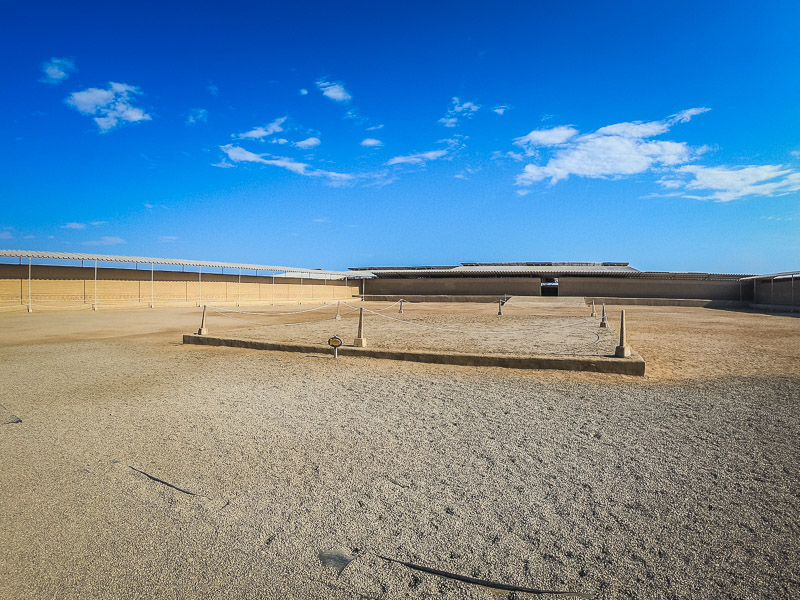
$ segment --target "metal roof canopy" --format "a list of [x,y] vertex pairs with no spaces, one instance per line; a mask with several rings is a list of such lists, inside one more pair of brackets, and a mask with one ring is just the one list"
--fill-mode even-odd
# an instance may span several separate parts
[[336,271],[269,265],[258,265],[254,264],[162,258],[78,253],[14,250],[0,250],[0,257],[17,258],[90,261],[144,264],[148,263],[152,264],[201,267],[239,269],[255,271],[265,271],[317,275],[328,275],[343,278],[368,278],[373,276],[368,272]]
[[790,271],[788,272],[784,272],[762,275],[755,275],[746,277],[742,277],[742,280],[767,280],[772,279],[793,278],[796,276],[800,276],[800,271]]
[[741,274],[688,273],[684,272],[658,272],[640,271],[628,268],[616,268],[592,270],[577,268],[569,270],[557,267],[528,267],[507,269],[493,268],[467,269],[465,268],[413,270],[370,270],[371,274],[379,278],[427,278],[450,277],[596,277],[617,277],[643,279],[707,280],[733,280],[738,281],[746,275]]

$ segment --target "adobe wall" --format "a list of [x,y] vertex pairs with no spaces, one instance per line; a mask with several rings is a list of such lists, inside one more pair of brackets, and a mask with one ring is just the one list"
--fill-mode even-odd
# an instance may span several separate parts
[[[237,274],[203,273],[154,270],[152,285],[150,269],[144,270],[100,267],[97,271],[96,295],[98,304],[150,303],[152,297],[156,303],[179,303],[243,302],[279,303],[316,302],[351,298],[361,292],[359,282],[317,280],[277,277],[267,276],[241,275],[241,285]],[[32,265],[30,291],[32,303],[44,306],[95,302],[95,273],[93,267],[48,266]],[[0,303],[6,305],[16,303],[26,304],[28,300],[28,265],[0,264]]]
[[[757,280],[755,287],[755,304],[764,305],[794,306],[796,307],[800,306],[800,276],[796,276],[794,283],[794,294],[792,298],[792,282],[791,278],[774,280],[774,288],[771,280]],[[749,287],[752,296],[753,282],[744,282],[744,285]]]
[[436,278],[384,278],[364,280],[365,288],[365,295],[376,296],[396,296],[419,295],[439,296],[446,295],[490,296],[517,295],[537,296],[541,294],[541,280],[537,278],[522,278],[500,277],[494,278],[448,277]]
[[609,297],[632,298],[669,298],[723,300],[740,300],[740,285],[738,281],[718,280],[665,279],[609,277],[559,277],[559,296]]

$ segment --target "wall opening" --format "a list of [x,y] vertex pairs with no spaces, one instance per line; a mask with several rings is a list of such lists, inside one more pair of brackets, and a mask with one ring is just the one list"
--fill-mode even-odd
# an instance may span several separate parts
[[558,278],[542,278],[541,283],[541,296],[558,296]]

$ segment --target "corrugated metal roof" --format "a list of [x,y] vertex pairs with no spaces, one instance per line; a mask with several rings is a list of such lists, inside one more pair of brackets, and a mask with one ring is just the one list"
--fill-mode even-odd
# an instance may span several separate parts
[[[566,265],[540,266],[511,266],[500,265],[496,266],[458,266],[442,268],[425,268],[421,269],[407,268],[392,268],[378,269],[372,268],[368,271],[377,276],[383,276],[396,275],[405,277],[418,275],[422,276],[431,275],[451,275],[456,276],[479,275],[513,275],[534,276],[538,274],[542,274],[555,276],[561,274],[624,274],[639,273],[639,271],[631,267],[598,265],[580,265],[570,266]],[[360,272],[356,270],[352,272]]]
[[510,277],[508,276],[557,278],[574,277],[613,277],[659,279],[704,280],[730,280],[737,281],[746,276],[745,274],[684,273],[678,272],[652,272],[633,270],[582,270],[577,268],[570,270],[552,267],[548,269],[542,269],[532,268],[524,270],[514,269],[500,270],[496,269],[487,269],[461,270],[457,269],[437,270],[403,270],[399,271],[391,270],[375,270],[370,272],[379,278],[471,277]]
[[744,280],[779,279],[798,277],[800,278],[800,271],[791,271],[787,272],[783,272],[770,274],[760,275],[755,275],[741,278]]
[[321,278],[327,277],[360,277],[367,278],[372,276],[369,272],[365,271],[357,273],[350,271],[335,271],[271,265],[262,265],[242,263],[234,263],[214,261],[200,261],[194,260],[98,254],[17,250],[0,250],[0,257],[63,260],[72,260],[150,264],[250,270],[302,274]]

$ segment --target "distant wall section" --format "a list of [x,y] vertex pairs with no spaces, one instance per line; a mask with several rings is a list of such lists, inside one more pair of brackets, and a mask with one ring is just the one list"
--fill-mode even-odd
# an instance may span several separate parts
[[523,277],[519,278],[507,277],[432,277],[430,278],[381,278],[364,280],[365,294],[372,296],[410,296],[415,295],[436,296],[440,295],[445,296],[463,295],[468,296],[490,296],[517,295],[536,296],[541,295],[541,279],[534,277]]
[[[102,267],[97,269],[96,292],[95,297],[95,271],[93,267],[78,267],[33,265],[31,269],[30,294],[32,304],[42,306],[85,304],[111,305],[148,303],[204,303],[225,302],[291,304],[321,302],[349,299],[361,293],[361,281],[329,280],[298,278],[246,275],[230,274],[169,271],[153,270],[144,270]],[[28,304],[29,292],[28,266],[3,264],[0,268],[0,305]]]

